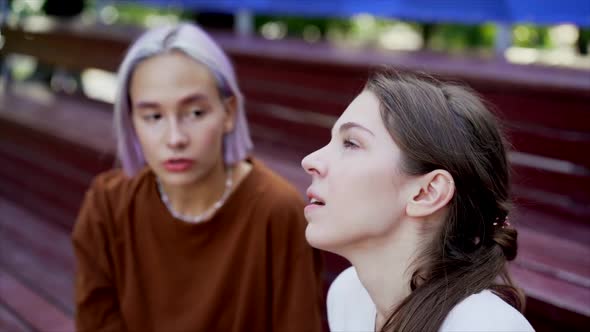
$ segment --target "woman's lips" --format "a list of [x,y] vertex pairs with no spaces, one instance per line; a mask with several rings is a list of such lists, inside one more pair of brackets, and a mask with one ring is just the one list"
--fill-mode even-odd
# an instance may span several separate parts
[[170,159],[165,162],[164,161],[164,166],[167,171],[174,172],[181,172],[186,171],[191,168],[194,163],[194,161],[190,159]]
[[304,209],[304,213],[306,214],[323,207],[325,205],[312,204],[308,204]]
[[307,213],[318,209],[324,206],[325,206],[325,202],[318,196],[320,195],[315,194],[311,188],[308,188],[307,192],[307,196],[309,200],[310,203],[305,207],[304,212]]

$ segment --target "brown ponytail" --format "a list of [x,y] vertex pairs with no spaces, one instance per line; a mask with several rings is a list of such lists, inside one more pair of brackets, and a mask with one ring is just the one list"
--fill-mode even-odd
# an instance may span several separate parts
[[489,289],[521,311],[524,303],[522,295],[513,285],[506,270],[506,262],[515,259],[517,252],[517,231],[505,221],[510,209],[509,186],[510,180],[505,141],[502,136],[499,124],[493,115],[473,92],[466,88],[455,85],[441,83],[429,77],[419,77],[383,72],[370,78],[365,88],[375,94],[380,101],[382,119],[393,139],[402,151],[402,171],[412,175],[421,175],[437,169],[447,170],[453,177],[455,185],[455,195],[449,204],[449,212],[434,241],[425,245],[420,254],[412,264],[411,294],[395,307],[383,327],[383,331],[437,331],[453,307],[470,295]]

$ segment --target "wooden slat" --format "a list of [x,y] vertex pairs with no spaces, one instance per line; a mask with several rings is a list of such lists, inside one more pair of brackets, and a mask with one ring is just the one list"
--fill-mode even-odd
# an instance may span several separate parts
[[[114,137],[111,128],[111,113],[104,112],[106,106],[92,107],[93,103],[88,104],[87,112],[80,112],[79,107],[85,104],[79,100],[66,97],[60,98],[58,103],[44,105],[33,100],[28,100],[24,96],[4,95],[0,104],[0,130],[5,141],[14,146],[27,146],[29,150],[42,155],[46,155],[70,163],[74,167],[95,173],[110,168],[113,164]],[[51,146],[50,151],[47,146]]]
[[[6,94],[0,95],[0,105],[1,117],[5,120],[44,130],[66,141],[73,141],[86,148],[96,151],[100,151],[105,142],[114,143],[112,124],[112,106],[104,103],[93,101],[83,97],[55,94],[46,87],[24,83],[12,85],[12,90]],[[63,128],[55,128],[55,122],[67,122],[75,125]],[[84,104],[84,109],[91,112],[84,113],[75,112]],[[40,94],[47,94],[52,97],[48,99],[36,97]]]
[[513,173],[512,186],[513,192],[520,204],[525,204],[535,208],[544,207],[557,213],[564,215],[568,215],[573,218],[588,221],[590,220],[590,195],[587,188],[590,186],[590,176],[576,175],[562,173],[531,167],[526,167],[518,165],[513,165]]
[[54,307],[51,303],[40,297],[33,291],[21,283],[18,279],[2,270],[0,270],[0,294],[2,294],[2,298],[13,311],[17,312],[19,316],[38,331],[64,331],[62,332],[74,331],[73,319]]
[[60,209],[48,202],[38,193],[25,191],[19,184],[16,184],[9,180],[4,178],[0,178],[0,196],[13,203],[16,204],[34,209],[35,213],[45,220],[47,222],[51,222],[65,229],[71,229],[75,219],[77,211],[68,211]]
[[[44,172],[21,161],[10,158],[10,156],[0,155],[2,158],[2,163],[0,163],[0,176],[20,187],[22,190],[35,193],[44,198],[47,202],[51,202],[56,208],[68,211],[76,210],[80,206],[83,195],[86,190],[85,188],[80,188],[77,184],[75,189],[67,185],[67,182],[62,184],[58,177],[56,178],[54,173]],[[89,181],[85,187],[88,187]],[[44,161],[38,160],[42,163]]]
[[293,93],[285,93],[285,90],[279,90],[278,87],[274,90],[254,84],[248,84],[245,78],[246,82],[243,89],[247,102],[253,101],[259,103],[282,105],[288,105],[288,107],[304,111],[308,111],[335,116],[339,116],[346,108],[350,102],[354,99],[355,95],[343,96],[337,100],[322,99],[321,97],[306,96]]
[[[560,237],[555,234],[549,234],[524,226],[517,226],[518,232],[519,252],[516,261],[518,265],[543,274],[586,289],[590,293],[590,246],[568,240],[567,238]],[[587,312],[584,314],[590,314],[590,296],[584,301]],[[548,245],[551,245],[551,250],[547,250]]]
[[522,186],[555,193],[561,193],[574,201],[582,202],[590,202],[590,194],[586,189],[590,184],[590,177],[582,174],[574,174],[554,171],[538,167],[534,167],[534,165],[526,166],[513,163],[513,182]]
[[529,269],[525,269],[517,264],[512,264],[509,270],[512,276],[518,284],[526,293],[528,297],[532,297],[545,303],[550,303],[556,307],[588,317],[590,316],[590,305],[588,301],[590,298],[590,289],[569,283],[564,283],[559,280],[543,274],[537,273]]
[[590,131],[590,123],[587,118],[590,116],[590,110],[587,106],[590,99],[590,90],[567,96],[556,93],[550,90],[541,90],[529,92],[516,90],[503,89],[499,91],[476,90],[490,103],[500,112],[503,118],[513,123],[532,124],[549,128],[571,130],[587,133]]
[[3,302],[2,296],[0,296],[0,331],[13,332],[35,332],[32,326],[31,326],[25,321],[15,312]]
[[576,173],[586,173],[590,176],[590,153],[584,153],[581,151],[590,151],[590,130],[586,133],[564,130],[553,130],[550,128],[541,127],[537,128],[538,132],[531,132],[526,130],[513,128],[508,131],[509,140],[515,150],[529,154],[568,162],[572,164],[572,168],[579,168]]
[[251,131],[254,136],[272,138],[273,135],[277,141],[293,148],[301,150],[305,154],[311,152],[320,147],[328,143],[330,139],[330,130],[325,128],[303,124],[282,119],[272,117],[255,112],[249,112],[248,120],[251,125]]
[[[13,283],[12,279],[16,278],[31,291],[42,297],[44,301],[59,309],[64,315],[73,316],[73,289],[74,257],[68,230],[46,221],[1,197],[0,198],[0,237],[2,245],[2,254],[0,260],[5,275],[8,271],[10,275],[8,282]],[[37,301],[33,297],[30,301]]]
[[47,149],[42,152],[35,150],[31,150],[29,146],[24,144],[18,144],[7,138],[0,142],[0,154],[1,158],[6,159],[22,168],[19,172],[14,174],[14,176],[21,176],[21,174],[31,171],[43,176],[50,176],[55,183],[58,183],[61,188],[75,192],[84,192],[88,187],[93,177],[93,174],[84,170],[78,169],[60,159],[57,155],[49,153]]

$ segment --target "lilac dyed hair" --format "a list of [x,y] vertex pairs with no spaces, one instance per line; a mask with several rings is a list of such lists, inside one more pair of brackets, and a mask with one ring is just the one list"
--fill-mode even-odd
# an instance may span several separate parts
[[135,41],[128,51],[118,71],[118,87],[115,102],[114,124],[117,143],[117,155],[127,176],[134,176],[145,164],[144,156],[131,119],[131,107],[129,92],[131,77],[138,63],[148,58],[172,51],[180,51],[208,68],[215,77],[221,96],[232,96],[236,98],[237,106],[233,131],[225,135],[223,149],[225,163],[229,165],[234,164],[246,158],[253,147],[245,115],[244,104],[244,99],[238,86],[233,66],[228,58],[219,46],[213,41],[211,37],[198,26],[186,23],[177,25],[157,28],[147,31]]

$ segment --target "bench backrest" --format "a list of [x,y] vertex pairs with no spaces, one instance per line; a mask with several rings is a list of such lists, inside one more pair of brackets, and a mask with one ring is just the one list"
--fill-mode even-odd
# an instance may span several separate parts
[[[311,45],[297,41],[275,42],[220,33],[212,33],[234,61],[242,89],[246,96],[248,115],[254,135],[275,141],[300,157],[328,142],[330,128],[337,117],[362,88],[368,74],[377,66],[388,65],[403,71],[423,71],[441,78],[462,82],[471,86],[493,105],[506,127],[513,147],[510,157],[514,170],[513,190],[519,204],[557,214],[583,222],[590,221],[590,71],[515,65],[501,61],[466,58],[455,58],[418,52],[381,53],[374,51],[341,50],[325,45]],[[141,33],[140,29],[101,26],[59,25],[54,28],[41,32],[27,32],[20,28],[3,27],[2,32],[6,42],[1,52],[2,56],[15,53],[35,56],[40,61],[74,69],[95,68],[115,71],[130,42]]]

